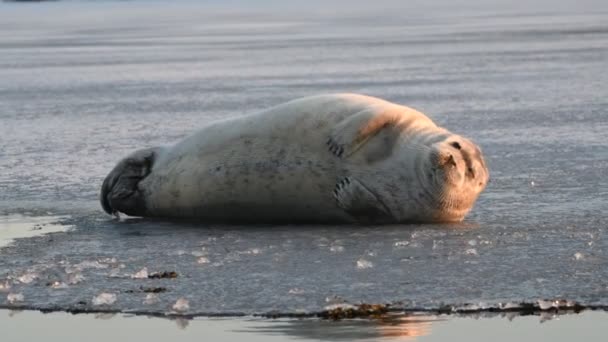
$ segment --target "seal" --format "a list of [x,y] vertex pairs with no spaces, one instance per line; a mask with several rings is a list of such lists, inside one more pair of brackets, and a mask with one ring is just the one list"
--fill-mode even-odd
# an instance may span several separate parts
[[425,115],[413,109],[377,98],[355,94],[330,94],[297,99],[255,114],[214,122],[171,146],[149,148],[137,151],[120,161],[103,181],[100,200],[104,210],[110,214],[123,213],[132,216],[197,219],[211,221],[257,223],[287,222],[348,223],[449,222],[463,220],[488,182],[489,173],[479,147],[469,140],[439,127]]

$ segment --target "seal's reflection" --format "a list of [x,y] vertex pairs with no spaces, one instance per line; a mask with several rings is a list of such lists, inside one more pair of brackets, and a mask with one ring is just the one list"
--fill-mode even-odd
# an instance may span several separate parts
[[335,341],[370,340],[401,341],[415,341],[417,337],[430,335],[433,322],[442,320],[435,316],[411,315],[389,315],[376,319],[354,319],[334,321],[312,319],[272,321],[265,325],[257,326],[244,330],[237,330],[238,332],[273,335],[282,334],[299,339],[309,339]]

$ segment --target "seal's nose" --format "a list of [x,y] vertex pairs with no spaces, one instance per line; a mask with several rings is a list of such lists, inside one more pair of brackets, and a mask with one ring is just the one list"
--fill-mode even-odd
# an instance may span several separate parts
[[454,167],[457,165],[454,157],[453,154],[449,153],[440,153],[438,160],[438,163],[439,167],[443,168],[448,167]]

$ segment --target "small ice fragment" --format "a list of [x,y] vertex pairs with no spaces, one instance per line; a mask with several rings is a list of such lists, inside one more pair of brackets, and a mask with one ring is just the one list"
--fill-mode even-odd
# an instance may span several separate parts
[[367,260],[360,258],[362,259],[357,260],[356,264],[358,269],[366,269],[371,268],[373,267],[373,263]]
[[17,302],[22,302],[24,301],[24,297],[23,294],[19,293],[9,293],[7,296],[7,300],[9,304],[13,304]]
[[477,249],[472,248],[465,250],[465,254],[468,255],[477,256],[478,254],[476,250]]
[[110,305],[116,302],[117,298],[116,294],[110,293],[100,293],[99,295],[93,298],[92,303],[92,304],[96,306],[103,305]]
[[9,282],[7,281],[3,281],[5,282],[0,282],[0,292],[8,292],[10,290],[11,286]]
[[56,281],[51,284],[51,288],[56,289],[63,289],[68,287],[68,285],[63,282],[57,281]]
[[521,308],[521,304],[520,303],[512,302],[509,302],[505,303],[499,303],[499,305],[500,309],[507,310],[517,309]]
[[397,247],[404,247],[409,245],[411,243],[408,241],[398,241],[394,243],[394,246]]
[[68,284],[72,285],[77,284],[81,282],[85,279],[83,275],[80,273],[73,273],[68,275]]
[[201,257],[206,255],[209,254],[203,251],[194,251],[190,253],[192,254],[191,255],[195,257]]
[[99,262],[104,263],[112,264],[116,264],[117,263],[117,259],[114,257],[110,258],[109,257],[105,258],[99,259]]
[[201,257],[197,259],[197,263],[200,264],[206,264],[210,263],[210,261],[207,257],[201,256]]
[[346,303],[346,300],[343,298],[339,296],[331,296],[325,298],[325,302],[331,304],[337,304]]
[[157,303],[159,301],[159,297],[158,294],[154,293],[148,293],[143,303],[149,305]]
[[473,239],[474,240],[469,240],[468,243],[469,246],[475,246],[477,245],[477,241]]
[[458,306],[452,307],[452,311],[456,312],[463,311],[478,311],[482,309],[480,305],[474,304],[472,304],[468,303],[470,304],[465,304]]
[[533,181],[531,181],[530,184],[530,186],[534,187],[535,186],[535,182]]
[[338,245],[333,245],[330,247],[330,251],[333,253],[340,253],[344,251],[346,249],[342,246]]
[[188,300],[184,298],[181,298],[176,301],[176,302],[172,307],[172,309],[179,312],[183,312],[188,310],[189,308],[189,302]]
[[303,294],[306,292],[302,289],[298,288],[293,288],[289,290],[288,293],[291,294],[298,295]]
[[17,278],[18,281],[24,284],[28,284],[32,282],[36,279],[38,278],[38,274],[33,272],[31,273],[27,273]]
[[345,310],[350,309],[354,309],[356,308],[354,305],[345,303],[341,303],[339,304],[332,304],[324,307],[324,310],[329,311],[337,310],[338,309]]
[[574,259],[576,260],[580,260],[584,259],[584,255],[582,253],[578,252],[574,254]]
[[147,279],[148,277],[148,272],[147,267],[143,267],[141,270],[136,273],[132,275],[132,278],[137,279]]
[[554,307],[554,301],[548,300],[538,300],[537,303],[541,311],[542,310],[546,310],[550,309]]

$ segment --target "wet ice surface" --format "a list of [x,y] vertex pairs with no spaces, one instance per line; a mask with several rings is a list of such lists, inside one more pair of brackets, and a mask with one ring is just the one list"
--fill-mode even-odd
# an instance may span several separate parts
[[[608,101],[608,8],[598,2],[529,7],[503,5],[486,8],[472,0],[458,9],[429,5],[416,9],[392,2],[387,9],[355,5],[337,10],[335,6],[297,8],[202,7],[194,3],[130,2],[64,2],[29,5],[0,3],[0,212],[4,217],[70,215],[58,220],[72,231],[16,240],[0,250],[0,306],[190,314],[283,313],[317,312],[335,304],[392,303],[397,307],[438,308],[444,305],[483,307],[523,301],[552,305],[540,300],[561,298],[589,305],[608,305],[608,180]],[[96,198],[102,179],[120,158],[134,149],[173,142],[213,119],[249,113],[302,95],[348,91],[370,94],[418,108],[449,130],[471,137],[482,146],[493,178],[466,223],[456,225],[340,226],[229,226],[137,220],[116,221],[103,214]],[[153,279],[143,275],[147,273],[177,272],[177,277]]]

